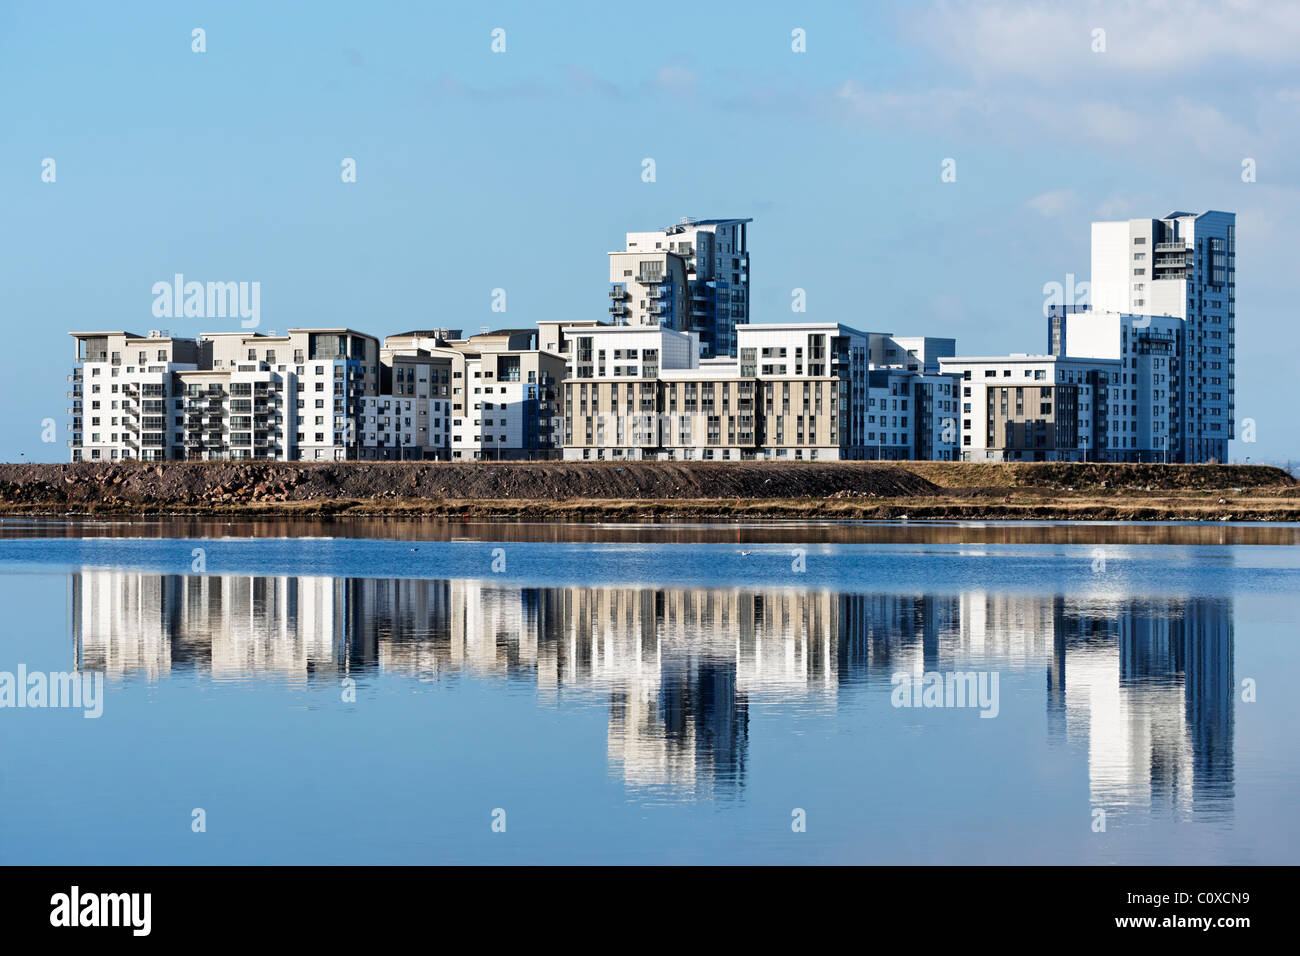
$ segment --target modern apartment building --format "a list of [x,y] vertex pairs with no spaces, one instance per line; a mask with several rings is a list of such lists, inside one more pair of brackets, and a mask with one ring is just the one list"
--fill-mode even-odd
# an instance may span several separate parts
[[759,394],[761,458],[858,459],[868,457],[870,441],[868,422],[869,389],[867,383],[871,335],[837,323],[776,323],[743,325],[736,328],[740,374],[757,374],[761,387]]
[[546,459],[560,456],[559,392],[565,373],[565,357],[538,347],[538,329],[497,330],[463,338],[459,330],[434,329],[388,336],[381,351],[384,382],[381,394],[367,401],[362,428],[362,457],[374,459],[401,458],[464,460]]
[[1177,340],[1176,365],[1171,371],[1176,415],[1167,445],[1168,460],[1179,462],[1227,461],[1227,442],[1235,435],[1235,214],[1210,210],[1198,214],[1176,211],[1163,218],[1092,223],[1090,306],[1095,312],[1178,318],[1185,323]]
[[72,460],[258,458],[293,460],[388,459],[858,459],[1164,461],[1226,460],[1235,411],[1235,215],[1211,211],[1093,224],[1090,305],[1061,304],[1048,311],[1048,354],[958,358],[954,339],[860,331],[837,322],[750,323],[747,219],[684,220],[663,230],[627,233],[625,249],[609,253],[609,315],[603,320],[541,320],[536,327],[465,335],[454,329],[415,330],[379,340],[348,329],[294,329],[285,335],[232,332],[181,338],[162,333],[77,332],[76,368],[69,378]]
[[677,254],[659,251],[609,253],[610,286],[608,311],[614,325],[661,326],[675,330],[690,329],[689,291],[685,259]]
[[[572,460],[613,459],[718,460],[770,459],[787,460],[898,459],[925,456],[952,458],[956,448],[956,382],[933,366],[871,368],[869,358],[873,345],[883,352],[890,335],[864,333],[837,323],[745,324],[737,328],[738,357],[698,358],[697,335],[660,328],[577,326],[543,332],[543,338],[568,346],[569,374],[565,382],[565,458]],[[931,340],[937,350],[952,352],[952,340]]]
[[560,457],[559,388],[565,372],[565,357],[537,348],[537,330],[504,330],[462,338],[458,330],[417,331],[389,337],[381,350],[377,338],[348,329],[293,329],[287,335],[233,332],[182,338],[155,331],[143,336],[124,331],[72,333],[76,344],[75,367],[69,378],[70,460],[179,460],[272,459],[280,460],[419,459],[465,460]]
[[658,458],[664,434],[672,435],[671,423],[660,420],[660,377],[668,371],[698,369],[698,337],[662,326],[610,326],[583,324],[561,328],[544,328],[541,334],[544,341],[558,341],[567,363],[563,389],[563,458],[570,460],[601,458]]
[[381,350],[381,382],[379,394],[363,399],[360,457],[370,460],[450,459],[452,355],[408,344],[404,341],[413,336],[436,337],[445,329],[387,337]]
[[[1181,433],[1181,422],[1186,411],[1180,371],[1184,336],[1189,328],[1185,320],[1171,317],[1083,311],[1055,310],[1049,316],[1049,350],[1056,356],[1119,360],[1119,370],[1110,383],[1108,401],[1112,419],[1105,459],[1126,462],[1169,462],[1178,461],[1175,438]],[[1220,394],[1212,389],[1208,398],[1216,399]]]
[[1121,368],[1118,359],[1091,359],[1049,355],[1016,354],[996,357],[940,357],[942,371],[958,376],[961,393],[961,461],[1107,461],[1117,427],[1116,414],[1110,403],[1110,389]]
[[[657,231],[627,233],[624,254],[665,253],[679,257],[684,263],[688,305],[685,312],[676,314],[671,328],[698,334],[703,357],[717,357],[736,354],[736,327],[749,322],[749,254],[747,244],[747,228],[753,219],[693,219],[686,216],[676,224]],[[618,277],[611,257],[611,300],[617,303],[615,283],[626,278],[627,264],[620,264]]]
[[375,393],[378,380],[378,344],[375,338],[347,329],[294,329],[286,335],[237,332],[181,338],[156,330],[143,336],[124,331],[71,333],[77,345],[68,397],[72,398],[69,446],[71,460],[277,459],[282,460],[338,460],[356,458],[362,396]]

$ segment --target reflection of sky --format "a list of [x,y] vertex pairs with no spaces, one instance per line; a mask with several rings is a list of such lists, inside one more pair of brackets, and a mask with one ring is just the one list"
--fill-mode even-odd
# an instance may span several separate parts
[[607,702],[609,763],[630,788],[660,788],[700,796],[743,786],[750,743],[750,701],[801,700],[830,711],[870,685],[887,686],[895,672],[1034,671],[1047,675],[1047,734],[1087,748],[1090,804],[1111,809],[1230,810],[1233,793],[1233,644],[1231,600],[1216,598],[1035,597],[969,591],[953,597],[741,589],[519,588],[478,581],[176,575],[90,570],[71,575],[72,620],[79,664],[117,678],[164,679],[178,669],[236,682],[270,675],[294,682],[387,676],[427,682],[466,674],[530,685],[546,700],[580,692]]
[[[544,544],[482,540],[410,541],[366,538],[220,539],[202,541],[206,572],[257,576],[486,579],[519,587],[561,587],[574,583],[642,588],[723,587],[825,589],[845,593],[931,593],[955,594],[973,590],[1003,593],[1124,595],[1141,594],[1229,595],[1287,590],[1294,582],[1300,560],[1300,547],[1274,546],[1116,544],[1101,546],[1050,543],[966,544],[927,542],[745,545],[710,541],[686,547],[668,542],[634,543],[576,541]],[[0,571],[53,570],[73,571],[91,567],[150,571],[160,574],[189,573],[195,560],[193,539],[112,537],[88,539],[0,539]]]
[[[1295,675],[1293,586],[1236,591],[1210,547],[1191,598],[1121,596],[1122,586],[1049,591],[1041,578],[1021,582],[1035,593],[966,586],[937,575],[891,589],[864,570],[855,589],[747,585],[634,588],[596,584],[579,576],[537,588],[514,581],[355,578],[376,571],[362,553],[345,575],[304,575],[286,557],[276,574],[188,576],[189,550],[165,572],[23,569],[5,563],[11,542],[0,542],[0,669],[67,670],[75,653],[110,670],[103,718],[89,721],[69,711],[0,711],[0,862],[152,863],[673,862],[872,862],[1207,863],[1294,862],[1300,839],[1296,700],[1280,691]],[[1000,674],[1000,711],[993,721],[968,710],[894,709],[891,675],[962,668]],[[1106,720],[1120,729],[1098,753],[1089,733],[1098,685],[1112,688]],[[1260,679],[1260,702],[1247,705],[1217,692],[1226,676]],[[486,824],[492,807],[510,808],[510,838],[492,841]],[[192,807],[207,808],[212,839],[196,840],[188,829]],[[1091,807],[1109,800],[1109,832],[1093,833]],[[810,829],[792,840],[790,808],[807,809]],[[1106,682],[1086,681],[1090,661],[1110,659]],[[356,677],[356,702],[341,699],[342,676]],[[1256,549],[1234,549],[1242,567],[1259,562]],[[93,542],[74,546],[101,567]],[[1108,573],[1125,578],[1124,562],[1108,561]]]

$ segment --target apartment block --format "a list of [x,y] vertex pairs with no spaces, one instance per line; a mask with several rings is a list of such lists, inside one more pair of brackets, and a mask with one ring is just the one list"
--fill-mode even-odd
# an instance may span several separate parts
[[182,339],[157,330],[143,336],[124,331],[72,333],[76,346],[69,395],[72,399],[69,446],[71,460],[193,460],[226,459],[335,460],[357,457],[361,397],[374,392],[378,381],[378,340],[349,329],[295,329],[286,334],[217,333]]
[[293,329],[286,335],[234,332],[180,338],[158,331],[142,336],[126,332],[76,332],[75,368],[69,376],[70,460],[163,460],[536,459],[561,456],[560,386],[565,374],[565,356],[538,348],[536,329],[504,330],[463,337],[459,330],[434,329],[388,336],[381,350],[378,339],[349,329]]
[[1119,360],[1043,355],[1016,354],[996,357],[940,357],[942,371],[959,376],[961,392],[961,461],[1107,461],[1112,438],[1118,427],[1116,412],[1110,405],[1110,390],[1121,368]]
[[690,324],[687,266],[684,258],[671,252],[649,251],[645,252],[609,252],[609,267],[610,279],[608,312],[615,325],[660,326],[675,330],[687,330]]
[[958,447],[958,377],[941,369],[939,359],[955,355],[955,339],[939,337],[902,337],[874,332],[870,337],[867,410],[867,458],[887,460],[955,460]]
[[1049,461],[1225,461],[1235,414],[1235,215],[1209,211],[1092,224],[1090,303],[1057,305],[1048,312],[1048,353],[959,358],[952,338],[861,331],[838,322],[750,323],[748,219],[686,219],[660,230],[627,233],[625,249],[609,253],[608,315],[598,320],[543,319],[533,327],[465,335],[458,329],[417,329],[378,340],[349,329],[292,329],[285,335],[231,332],[176,338],[164,332],[80,332],[68,394],[72,460],[258,458],[291,460],[424,459],[902,460]]
[[884,334],[877,334],[872,337],[870,357],[871,365],[879,367],[898,367],[910,371],[939,372],[939,358],[955,356],[955,339],[938,337],[902,337]]
[[1164,451],[1172,462],[1226,461],[1228,440],[1235,436],[1235,214],[1217,211],[1194,213],[1175,211],[1162,218],[1092,223],[1090,306],[1095,312],[1178,318],[1185,324],[1177,342],[1176,389],[1180,410]]
[[538,329],[497,330],[463,338],[459,330],[435,329],[388,336],[381,351],[384,382],[382,394],[367,402],[362,429],[362,458],[424,458],[444,460],[473,460],[546,459],[560,456],[560,387],[565,375],[565,357],[538,347]]
[[954,374],[937,371],[928,373],[901,368],[872,368],[867,373],[866,429],[864,458],[875,460],[955,460],[959,431],[957,406],[958,380]]
[[913,370],[903,366],[871,370],[869,357],[873,344],[890,336],[865,333],[837,323],[794,323],[790,324],[747,324],[737,327],[738,357],[698,358],[696,335],[662,328],[568,327],[543,336],[569,345],[570,374],[565,383],[565,459],[720,460],[772,459],[783,460],[897,459],[928,455],[951,459],[957,446],[955,378],[938,370]]
[[767,323],[738,326],[737,343],[741,375],[756,374],[761,384],[759,399],[761,456],[767,459],[857,459],[868,457],[868,388],[866,379],[871,335],[837,323]]
[[[1173,317],[1084,311],[1054,310],[1049,316],[1049,349],[1053,355],[1118,360],[1121,366],[1109,387],[1108,401],[1112,425],[1108,438],[1105,460],[1127,462],[1169,462],[1178,460],[1175,446],[1187,408],[1181,372],[1182,340],[1188,329],[1185,320]],[[1207,397],[1214,401],[1222,396],[1213,387]]]
[[[747,246],[749,219],[695,219],[686,216],[677,223],[660,230],[626,233],[626,254],[667,253],[680,258],[684,264],[688,302],[687,311],[675,315],[674,329],[697,333],[704,358],[736,355],[738,325],[749,323],[749,254]],[[617,295],[612,285],[617,281],[611,264],[611,297]]]
[[558,343],[567,362],[563,391],[564,458],[570,461],[597,458],[659,458],[664,435],[672,439],[672,424],[660,420],[660,377],[670,371],[694,370],[699,366],[698,339],[695,335],[657,326],[608,326],[584,324],[542,331],[542,339]]

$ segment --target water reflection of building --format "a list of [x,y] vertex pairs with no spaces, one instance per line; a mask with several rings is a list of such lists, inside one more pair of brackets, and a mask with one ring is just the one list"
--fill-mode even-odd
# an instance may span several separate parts
[[1232,609],[1228,599],[1200,598],[1130,599],[1113,602],[1116,608],[1105,618],[1090,607],[1074,607],[1057,598],[1053,616],[1053,660],[1049,675],[1049,713],[1067,738],[1088,740],[1091,793],[1093,805],[1161,806],[1184,809],[1211,810],[1222,808],[1233,795],[1233,707],[1234,695]]
[[966,592],[959,596],[859,594],[787,590],[585,587],[517,588],[486,581],[162,575],[90,570],[72,575],[74,639],[82,667],[158,679],[180,668],[200,669],[219,679],[271,673],[293,681],[377,671],[424,681],[466,675],[529,683],[545,697],[596,693],[609,701],[608,749],[611,762],[631,785],[662,785],[697,791],[743,786],[752,702],[811,697],[827,708],[862,685],[888,685],[894,672],[1044,669],[1049,736],[1087,746],[1093,803],[1203,809],[1223,805],[1232,797],[1233,714],[1232,609],[1227,599],[1119,599],[1102,595],[1065,598]]

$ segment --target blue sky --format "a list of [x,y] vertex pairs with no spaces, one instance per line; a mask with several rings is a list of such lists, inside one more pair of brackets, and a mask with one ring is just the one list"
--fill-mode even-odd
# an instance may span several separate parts
[[[1291,410],[1297,352],[1292,283],[1300,194],[1300,5],[1255,3],[1057,4],[954,2],[706,5],[354,3],[9,3],[0,10],[0,313],[8,331],[27,330],[21,350],[0,354],[8,414],[0,418],[0,459],[65,460],[69,329],[169,327],[175,335],[223,330],[220,321],[153,318],[151,285],[180,272],[197,281],[260,281],[262,330],[345,324],[379,335],[415,327],[529,326],[539,319],[604,316],[608,250],[620,247],[624,231],[660,227],[682,217],[750,216],[754,320],[789,320],[792,288],[806,289],[809,320],[835,320],[873,331],[953,336],[964,354],[1044,350],[1043,284],[1089,275],[1089,221],[1214,208],[1238,213],[1237,417],[1256,419],[1257,443],[1233,443],[1234,459],[1300,459],[1300,422]],[[59,421],[58,444],[41,442],[42,419]],[[357,160],[357,183],[340,182],[343,158]],[[492,289],[507,290],[507,314],[491,312]],[[807,53],[791,52],[792,29],[806,30]],[[956,159],[957,182],[941,182],[943,159]],[[193,28],[206,30],[206,53],[191,52]],[[1242,159],[1255,159],[1258,181],[1242,182]],[[491,52],[492,29],[505,29],[506,52]],[[41,182],[43,159],[56,160],[56,182]],[[656,182],[640,178],[645,157],[656,160]],[[1093,30],[1105,30],[1106,52],[1093,52]]]

